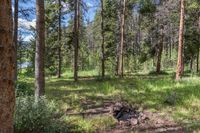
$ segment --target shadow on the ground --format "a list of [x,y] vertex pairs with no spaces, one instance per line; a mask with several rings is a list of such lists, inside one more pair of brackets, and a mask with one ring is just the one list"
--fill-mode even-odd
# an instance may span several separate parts
[[[200,100],[200,84],[190,84],[184,81],[178,83],[171,79],[173,75],[136,75],[132,76],[126,76],[122,79],[114,78],[113,79],[109,78],[106,80],[99,80],[98,76],[86,77],[80,77],[78,82],[74,82],[73,80],[69,79],[66,80],[62,79],[54,81],[55,82],[49,81],[47,84],[47,95],[53,99],[60,100],[64,103],[66,103],[71,107],[68,109],[66,109],[66,115],[77,115],[85,117],[89,116],[104,115],[108,115],[110,105],[117,101],[124,101],[132,105],[146,110],[153,109],[158,112],[166,109],[171,107],[171,112],[165,111],[169,113],[166,115],[172,115],[171,113],[176,112],[176,109],[180,107],[186,110],[188,109],[192,109],[191,113],[187,115],[181,112],[177,115],[183,120],[189,121],[190,122],[186,123],[179,121],[180,123],[176,125],[169,126],[163,125],[160,127],[153,128],[153,127],[145,127],[134,130],[164,133],[181,133],[186,131],[190,132],[200,130],[200,122],[197,118],[193,118],[193,113],[198,114],[197,112],[200,108],[198,105],[188,104],[188,100],[192,97],[194,97],[198,100]],[[167,96],[172,92],[176,93],[175,101],[175,105],[168,105],[164,103]],[[78,108],[76,107],[81,108],[79,112],[74,112],[74,108]],[[120,130],[124,131],[123,127],[118,128],[117,126],[114,130]],[[132,131],[129,126],[128,131]],[[188,120],[192,119],[194,121],[192,122]]]

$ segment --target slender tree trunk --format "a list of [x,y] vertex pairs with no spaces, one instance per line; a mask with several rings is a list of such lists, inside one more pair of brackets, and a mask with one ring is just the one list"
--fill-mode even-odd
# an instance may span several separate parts
[[142,18],[142,14],[138,14],[138,23],[137,36],[136,34],[137,38],[137,47],[138,47],[137,51],[141,52],[141,46],[140,45],[142,36],[141,31],[141,24]]
[[57,77],[60,78],[61,76],[61,62],[62,64],[61,55],[61,0],[58,0],[59,6],[59,14],[58,12],[59,16],[59,20],[57,21],[59,21],[58,32],[58,66]]
[[[21,73],[22,73],[22,50],[21,50],[19,51],[18,52],[19,60],[19,64],[20,64],[18,72]],[[22,45],[21,41],[19,41],[19,46]]]
[[80,17],[79,14],[80,16],[79,12],[80,8],[79,10],[80,6],[79,8],[80,4],[80,0],[75,0],[74,15],[74,81],[78,81],[78,63],[79,47],[79,21]]
[[119,50],[118,65],[118,75],[121,77],[123,77],[123,55],[124,41],[124,36],[125,22],[125,14],[126,4],[126,0],[123,0],[123,9],[121,15],[121,34],[120,39],[121,37]]
[[169,56],[171,60],[172,54],[172,37],[170,35],[170,41],[169,52]]
[[101,64],[102,70],[102,78],[104,78],[105,74],[105,52],[104,54],[105,48],[104,43],[105,39],[104,34],[104,6],[103,8],[104,5],[103,0],[101,0],[101,28],[102,42],[101,46],[102,54],[101,52],[102,55],[101,60],[102,66]]
[[200,71],[199,70],[199,47],[198,47],[196,60],[196,72]]
[[15,68],[16,66],[15,73],[15,81],[17,81],[17,69],[18,71],[17,66],[17,54],[18,40],[18,0],[15,0],[14,3],[14,23],[13,28],[14,26],[13,39],[13,43],[15,47]]
[[[198,73],[199,71],[199,47],[198,45],[197,58],[197,68],[196,69]],[[200,31],[200,16],[198,21],[199,33]],[[200,39],[199,40],[200,42]]]
[[163,42],[164,36],[163,29],[163,25],[161,28],[161,36],[160,43],[158,49],[157,59],[157,63],[156,72],[159,73],[160,73],[161,69],[161,63],[163,48]]
[[171,23],[171,36],[170,34],[172,41],[172,52],[175,48],[176,50],[175,43],[175,30],[174,32],[175,28],[173,27],[175,27],[173,23]]
[[12,33],[13,29],[12,20],[12,13],[11,0],[0,0],[0,50],[0,133],[13,133],[13,123],[15,100],[15,82],[14,84],[15,76],[15,57],[14,59],[15,53],[15,46],[13,45],[13,41],[12,37],[13,37]]
[[179,35],[179,39],[178,54],[177,68],[176,73],[176,80],[180,80],[182,75],[183,65],[183,59],[182,54],[183,56],[183,42],[184,26],[184,20],[185,16],[184,18],[185,12],[185,4],[184,2],[186,1],[182,0],[181,1],[181,7],[180,20]]
[[169,31],[170,29],[169,35],[170,33],[169,37],[170,41],[169,46],[169,57],[171,61],[172,53],[172,44],[173,46],[172,42],[173,44],[172,37],[173,39],[172,32],[172,24],[170,24],[170,28]]
[[190,65],[190,70],[192,73],[193,69],[193,60],[191,56]]
[[45,28],[44,9],[44,1],[42,0],[36,0],[36,34],[36,44],[35,61],[35,93],[35,97],[36,103],[40,97],[41,96],[43,96],[45,92],[45,75],[44,64],[45,40]]

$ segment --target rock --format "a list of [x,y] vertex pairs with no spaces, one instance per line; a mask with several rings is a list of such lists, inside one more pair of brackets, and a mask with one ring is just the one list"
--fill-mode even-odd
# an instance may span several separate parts
[[120,108],[124,108],[123,107],[122,103],[116,102],[118,103],[115,103],[114,107],[113,105],[113,111],[120,111],[122,109]]
[[131,120],[130,118],[131,125],[134,126],[138,124],[139,123],[138,119],[132,118]]
[[140,120],[149,120],[149,119],[145,114],[141,113],[139,117]]
[[156,124],[163,124],[165,122],[163,120],[159,119],[157,119],[156,122]]
[[128,120],[132,118],[133,117],[129,114],[131,113],[123,112],[121,116],[120,115],[119,120],[127,121]]
[[140,112],[136,109],[134,108],[130,108],[132,107],[124,105],[121,103],[117,103],[112,106],[112,110],[111,112],[114,118],[118,120],[120,122],[128,123],[132,126],[139,125],[137,124],[144,123],[149,119],[144,113]]

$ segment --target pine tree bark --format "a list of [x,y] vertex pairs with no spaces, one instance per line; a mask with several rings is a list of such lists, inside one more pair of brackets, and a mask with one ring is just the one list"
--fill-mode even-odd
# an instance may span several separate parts
[[15,103],[15,76],[15,57],[14,59],[15,53],[15,47],[13,44],[13,35],[12,30],[13,32],[12,17],[12,13],[11,0],[0,0],[0,50],[0,133],[12,133],[14,132],[13,125],[14,109]]
[[[196,68],[197,66],[196,71],[199,72],[199,47],[198,45],[197,56],[197,65]],[[199,33],[200,31],[200,16],[198,21]],[[200,39],[199,40],[200,42]]]
[[79,15],[80,11],[80,0],[75,0],[74,15],[74,81],[78,81],[78,63],[79,47],[79,25],[80,13]]
[[60,78],[61,76],[61,62],[62,64],[61,55],[61,33],[62,35],[61,30],[61,0],[58,0],[59,7],[59,11],[58,15],[59,13],[58,24],[59,22],[58,27],[58,66],[57,77]]
[[157,60],[157,64],[156,71],[158,74],[161,72],[161,63],[163,48],[163,42],[164,36],[163,29],[163,25],[161,28],[161,33],[160,37],[161,35],[160,42],[158,48]]
[[104,6],[103,8],[104,4],[103,0],[101,0],[101,30],[102,42],[101,46],[102,54],[101,52],[102,55],[101,60],[102,66],[101,64],[102,69],[101,67],[102,71],[102,78],[106,77],[105,76],[105,47],[104,43],[105,43],[104,28]]
[[15,81],[17,81],[17,69],[18,71],[17,66],[17,54],[18,40],[18,3],[19,5],[18,0],[14,0],[14,23],[13,28],[14,26],[13,39],[13,43],[15,47],[15,68],[16,66],[15,73]]
[[178,58],[177,65],[176,76],[176,80],[180,80],[183,72],[183,56],[182,58],[183,54],[183,41],[184,27],[185,11],[185,1],[183,0],[181,0],[181,5],[180,20],[179,34],[179,38],[178,53]]
[[125,26],[125,16],[126,4],[126,0],[123,0],[123,9],[121,13],[121,29],[120,42],[119,51],[118,55],[119,53],[118,58],[118,76],[123,77],[123,55],[124,41],[124,34],[125,30],[124,32]]
[[36,44],[35,61],[35,94],[35,98],[36,102],[37,102],[39,98],[45,94],[45,75],[44,64],[45,40],[45,25],[44,10],[45,12],[44,5],[44,1],[42,0],[36,0]]

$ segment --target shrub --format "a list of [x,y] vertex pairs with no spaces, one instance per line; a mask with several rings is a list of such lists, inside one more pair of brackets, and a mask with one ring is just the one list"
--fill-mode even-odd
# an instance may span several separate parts
[[150,70],[149,75],[168,75],[168,73],[164,71],[160,71],[160,73],[158,73],[155,71],[151,71]]
[[44,97],[39,100],[37,104],[34,101],[34,97],[18,97],[16,100],[15,123],[14,121],[15,128],[15,132],[18,133],[48,133],[65,132],[64,130],[66,130],[64,127],[64,126],[59,119],[60,115],[57,110],[56,105],[53,101],[49,101]]
[[16,95],[17,97],[22,96],[30,96],[34,94],[34,90],[32,86],[29,84],[25,82],[17,82],[16,87]]
[[170,92],[166,97],[164,101],[164,103],[168,104],[169,105],[175,105],[177,101],[177,96],[176,92]]

